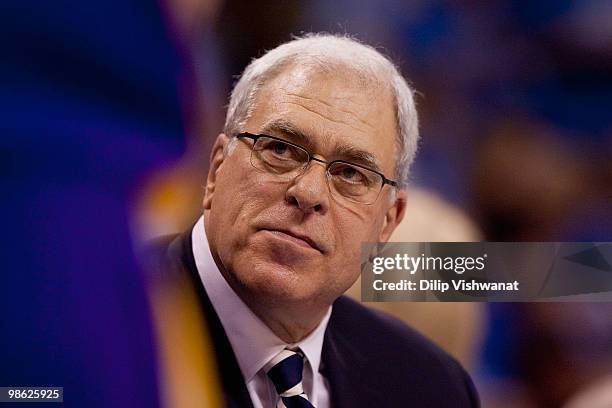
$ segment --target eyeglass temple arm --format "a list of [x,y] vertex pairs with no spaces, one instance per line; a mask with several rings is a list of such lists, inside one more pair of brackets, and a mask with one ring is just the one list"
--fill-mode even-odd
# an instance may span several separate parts
[[383,184],[389,184],[389,185],[394,187],[398,187],[398,183],[395,181],[388,179],[383,176]]

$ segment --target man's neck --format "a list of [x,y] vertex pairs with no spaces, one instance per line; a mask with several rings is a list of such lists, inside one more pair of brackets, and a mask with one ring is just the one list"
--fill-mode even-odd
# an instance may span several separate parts
[[251,302],[248,296],[243,296],[238,292],[236,292],[256,316],[265,323],[275,335],[288,344],[297,343],[305,338],[314,331],[323,319],[329,308],[330,307],[297,306],[294,307],[286,305],[276,307],[268,305],[261,305],[256,302]]
[[[313,332],[322,320],[329,309],[329,305],[319,305],[303,302],[292,304],[285,302],[271,302],[268,297],[247,292],[244,288],[232,279],[232,274],[227,272],[220,264],[213,252],[213,257],[222,276],[231,288],[237,295],[258,318],[277,336],[285,342],[290,344],[299,342]],[[263,298],[265,302],[261,301]]]

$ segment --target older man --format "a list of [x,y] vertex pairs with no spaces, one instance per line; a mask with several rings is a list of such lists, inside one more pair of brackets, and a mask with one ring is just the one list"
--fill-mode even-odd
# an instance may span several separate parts
[[418,137],[417,118],[411,90],[392,63],[372,48],[348,38],[329,35],[309,35],[277,47],[248,65],[232,92],[225,128],[214,143],[203,203],[203,215],[191,231],[170,243],[167,253],[172,262],[192,274],[211,331],[228,406],[243,407],[459,407],[478,406],[478,400],[469,377],[455,361],[412,330],[389,317],[370,310],[342,296],[359,275],[360,243],[387,240],[404,215],[408,168],[415,155]]

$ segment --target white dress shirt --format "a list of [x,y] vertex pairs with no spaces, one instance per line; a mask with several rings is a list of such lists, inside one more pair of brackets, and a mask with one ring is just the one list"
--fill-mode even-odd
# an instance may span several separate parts
[[264,365],[286,347],[299,347],[305,355],[303,378],[304,391],[315,408],[330,408],[328,381],[319,372],[324,334],[331,314],[331,306],[326,314],[315,330],[300,342],[288,345],[275,335],[248,307],[233,290],[221,274],[212,257],[205,232],[203,216],[201,217],[192,230],[192,248],[199,275],[214,308],[222,323],[239,365],[252,401],[255,408],[274,408],[279,398],[273,384],[264,371]]

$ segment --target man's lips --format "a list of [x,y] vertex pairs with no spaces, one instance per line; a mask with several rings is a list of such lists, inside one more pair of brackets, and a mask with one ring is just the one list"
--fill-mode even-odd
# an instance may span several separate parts
[[322,247],[317,242],[307,235],[294,231],[282,229],[270,228],[264,228],[260,231],[265,231],[269,233],[273,234],[277,237],[293,243],[302,247],[313,249],[323,253]]

